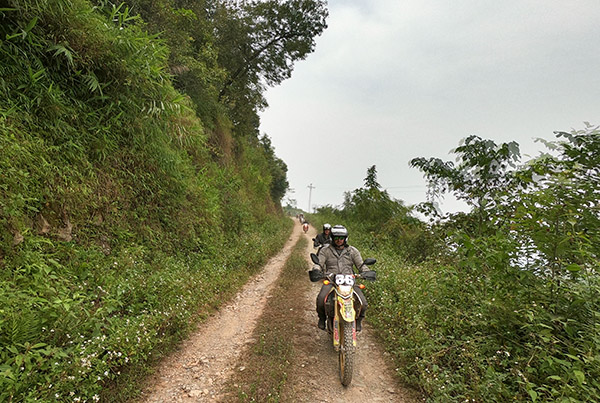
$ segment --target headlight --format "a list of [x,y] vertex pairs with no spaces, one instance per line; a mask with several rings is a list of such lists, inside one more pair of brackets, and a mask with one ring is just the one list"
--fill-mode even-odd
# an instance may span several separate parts
[[338,288],[339,294],[342,296],[349,296],[353,292],[353,288],[352,286],[344,285],[340,285]]

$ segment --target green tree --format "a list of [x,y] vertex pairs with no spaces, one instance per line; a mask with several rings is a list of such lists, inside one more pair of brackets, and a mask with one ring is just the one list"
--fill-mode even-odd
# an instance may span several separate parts
[[326,27],[326,18],[328,14],[325,1],[321,0],[251,0],[240,2],[222,2],[217,5],[214,16],[216,39],[219,55],[219,63],[227,71],[227,77],[220,90],[219,97],[233,112],[233,119],[236,124],[243,125],[250,116],[267,105],[262,95],[265,86],[275,86],[291,76],[294,63],[307,57],[314,49],[316,36],[320,35]]
[[410,165],[423,171],[429,182],[430,198],[439,197],[445,193],[452,192],[458,200],[462,200],[472,207],[475,218],[475,230],[480,234],[493,229],[496,224],[491,218],[499,215],[493,214],[510,200],[509,191],[520,183],[519,179],[512,174],[512,170],[520,158],[519,145],[515,142],[497,144],[491,140],[486,140],[473,135],[468,137],[454,150],[458,161],[456,165],[450,161],[443,161],[438,158],[415,158],[410,161]]
[[217,19],[217,29],[221,62],[228,70],[228,77],[219,95],[224,96],[233,83],[241,79],[257,86],[262,79],[268,85],[275,86],[291,76],[294,61],[303,59],[314,50],[316,36],[320,35],[327,26],[325,21],[328,14],[325,2],[320,0],[272,0],[262,1],[251,1],[223,3],[221,22]]
[[362,222],[365,227],[374,230],[380,228],[394,216],[398,214],[406,215],[410,209],[404,206],[402,202],[392,199],[386,190],[381,190],[381,186],[377,181],[377,173],[376,166],[374,165],[367,169],[367,175],[364,180],[365,187],[354,190],[345,194],[344,209],[344,213],[358,222]]
[[555,152],[551,154],[544,154],[528,162],[527,166],[517,173],[528,188],[513,199],[515,219],[512,229],[520,238],[528,257],[530,269],[543,272],[548,271],[554,279],[568,271],[574,273],[584,269],[597,270],[600,251],[600,206],[598,202],[598,189],[600,189],[600,132],[597,127],[589,126],[585,129],[570,133],[562,132],[555,133],[561,141],[545,143]]
[[196,111],[206,125],[211,128],[220,108],[218,101],[218,93],[223,84],[226,75],[225,71],[219,64],[217,58],[218,52],[216,48],[213,32],[214,25],[212,20],[215,6],[213,0],[120,0],[114,1],[114,5],[106,0],[94,0],[96,4],[107,13],[111,13],[114,8],[119,7],[124,8],[129,6],[131,14],[141,16],[144,29],[164,40],[169,48],[168,63],[174,86],[189,96],[192,100]]
[[277,157],[276,155],[270,139],[266,134],[260,140],[264,152],[269,166],[269,171],[271,174],[270,192],[272,197],[275,202],[280,203],[287,191],[289,187],[289,184],[287,178],[287,166],[284,161]]

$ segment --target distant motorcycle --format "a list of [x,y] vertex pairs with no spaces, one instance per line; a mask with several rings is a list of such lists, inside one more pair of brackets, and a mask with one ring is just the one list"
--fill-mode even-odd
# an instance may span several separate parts
[[303,225],[303,229],[304,233],[307,233],[309,228],[309,224],[306,222],[304,222]]
[[[356,324],[356,316],[362,307],[360,300],[354,293],[355,282],[356,278],[372,281],[376,280],[376,271],[365,271],[359,275],[349,274],[338,274],[330,273],[325,276],[321,270],[310,270],[309,275],[312,282],[324,280],[324,284],[333,284],[334,286],[326,298],[325,305],[327,318],[326,322],[328,333],[332,335],[333,346],[339,354],[339,372],[342,385],[347,386],[352,382],[354,362],[354,353],[357,345]],[[319,260],[316,254],[311,253],[311,260],[319,266]],[[364,265],[372,265],[377,261],[372,258],[364,260]],[[364,284],[359,284],[360,289],[365,288]]]

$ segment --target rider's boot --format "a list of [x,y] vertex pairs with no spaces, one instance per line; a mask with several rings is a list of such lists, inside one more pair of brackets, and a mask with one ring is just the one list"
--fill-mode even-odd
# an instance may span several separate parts
[[362,330],[362,321],[364,318],[364,316],[358,316],[356,320],[356,331],[359,332]]
[[325,327],[326,318],[324,317],[319,317],[318,326],[321,330],[325,330],[326,325]]

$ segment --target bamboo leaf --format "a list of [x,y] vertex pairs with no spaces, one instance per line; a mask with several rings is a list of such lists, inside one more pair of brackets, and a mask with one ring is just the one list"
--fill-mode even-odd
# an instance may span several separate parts
[[582,371],[576,370],[574,370],[573,373],[575,376],[577,380],[580,384],[583,384],[585,381],[585,375]]
[[38,19],[37,17],[34,17],[27,25],[25,28],[25,32],[30,32],[37,23]]

